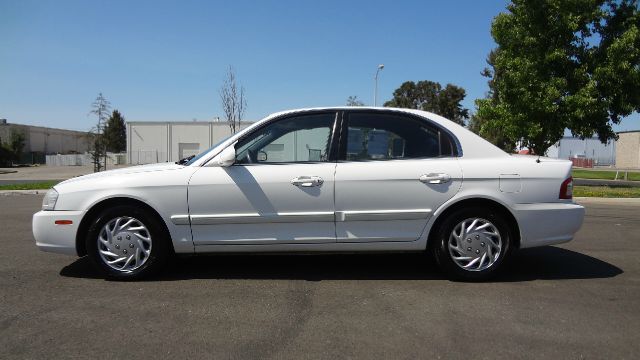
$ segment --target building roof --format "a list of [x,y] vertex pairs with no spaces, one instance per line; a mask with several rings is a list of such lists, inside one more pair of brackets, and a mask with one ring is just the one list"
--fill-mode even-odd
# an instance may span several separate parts
[[59,128],[47,127],[35,125],[20,124],[14,123],[4,122],[0,122],[0,126],[5,127],[9,127],[7,128],[14,127],[27,128],[35,131],[39,131],[50,132],[48,131],[56,132],[73,133],[85,135],[89,132],[85,131],[73,130]]
[[[137,125],[207,125],[211,124],[228,126],[228,122],[225,120],[220,120],[218,121],[212,120],[210,121],[127,121],[126,124]],[[255,121],[243,120],[240,123],[245,124],[253,123]]]

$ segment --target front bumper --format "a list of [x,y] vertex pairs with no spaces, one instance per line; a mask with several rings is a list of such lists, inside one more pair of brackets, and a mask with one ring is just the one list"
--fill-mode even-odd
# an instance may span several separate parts
[[538,203],[534,204],[518,204],[514,206],[514,213],[520,228],[521,237],[520,244],[520,248],[525,248],[556,244],[564,243],[572,240],[574,235],[580,228],[583,222],[585,211],[583,206],[573,203]]
[[[40,250],[48,252],[60,253],[70,255],[77,255],[76,242],[76,236],[84,211],[41,211],[33,215],[32,226],[33,234],[37,245]],[[54,223],[59,220],[67,220],[72,222],[69,224],[61,225]]]

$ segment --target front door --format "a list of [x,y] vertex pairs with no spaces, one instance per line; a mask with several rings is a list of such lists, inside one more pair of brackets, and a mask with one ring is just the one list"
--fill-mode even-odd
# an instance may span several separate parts
[[189,184],[189,207],[194,245],[245,244],[286,244],[335,242],[334,201],[334,178],[336,163],[331,157],[334,129],[337,117],[335,112],[321,112],[319,113],[299,114],[275,120],[240,139],[236,146],[236,163],[228,167],[202,167],[192,177]]
[[336,233],[338,242],[416,241],[420,236],[429,218],[437,208],[456,194],[462,184],[462,173],[456,157],[454,142],[445,131],[424,120],[403,114],[393,114],[368,111],[351,111],[347,116],[342,132],[339,160],[336,169]]

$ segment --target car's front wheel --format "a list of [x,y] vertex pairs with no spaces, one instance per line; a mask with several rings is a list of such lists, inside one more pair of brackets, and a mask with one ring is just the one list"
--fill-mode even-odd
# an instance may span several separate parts
[[86,239],[86,246],[89,257],[97,268],[107,276],[112,278],[129,279],[138,279],[149,275],[157,271],[165,264],[170,252],[169,239],[164,228],[158,219],[148,212],[137,207],[126,205],[105,209],[93,222],[89,229]]
[[436,235],[433,239],[434,243],[432,248],[436,261],[442,270],[452,279],[471,281],[481,281],[488,280],[498,272],[511,250],[511,241],[513,237],[509,226],[501,213],[492,209],[474,207],[460,209],[450,214],[441,224],[436,231]]

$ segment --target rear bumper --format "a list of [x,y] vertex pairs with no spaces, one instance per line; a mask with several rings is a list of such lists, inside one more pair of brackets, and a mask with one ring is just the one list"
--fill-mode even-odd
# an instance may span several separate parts
[[[60,253],[70,255],[77,255],[76,242],[76,236],[81,219],[83,215],[83,211],[41,211],[33,215],[32,224],[33,234],[37,245],[40,250],[48,252]],[[70,220],[72,224],[59,225],[54,222],[58,220]]]
[[580,228],[583,222],[585,211],[584,207],[580,205],[572,203],[538,203],[534,204],[518,204],[514,206],[514,215],[519,224],[521,238],[520,243],[520,248],[525,248],[564,243],[572,240],[574,235]]

